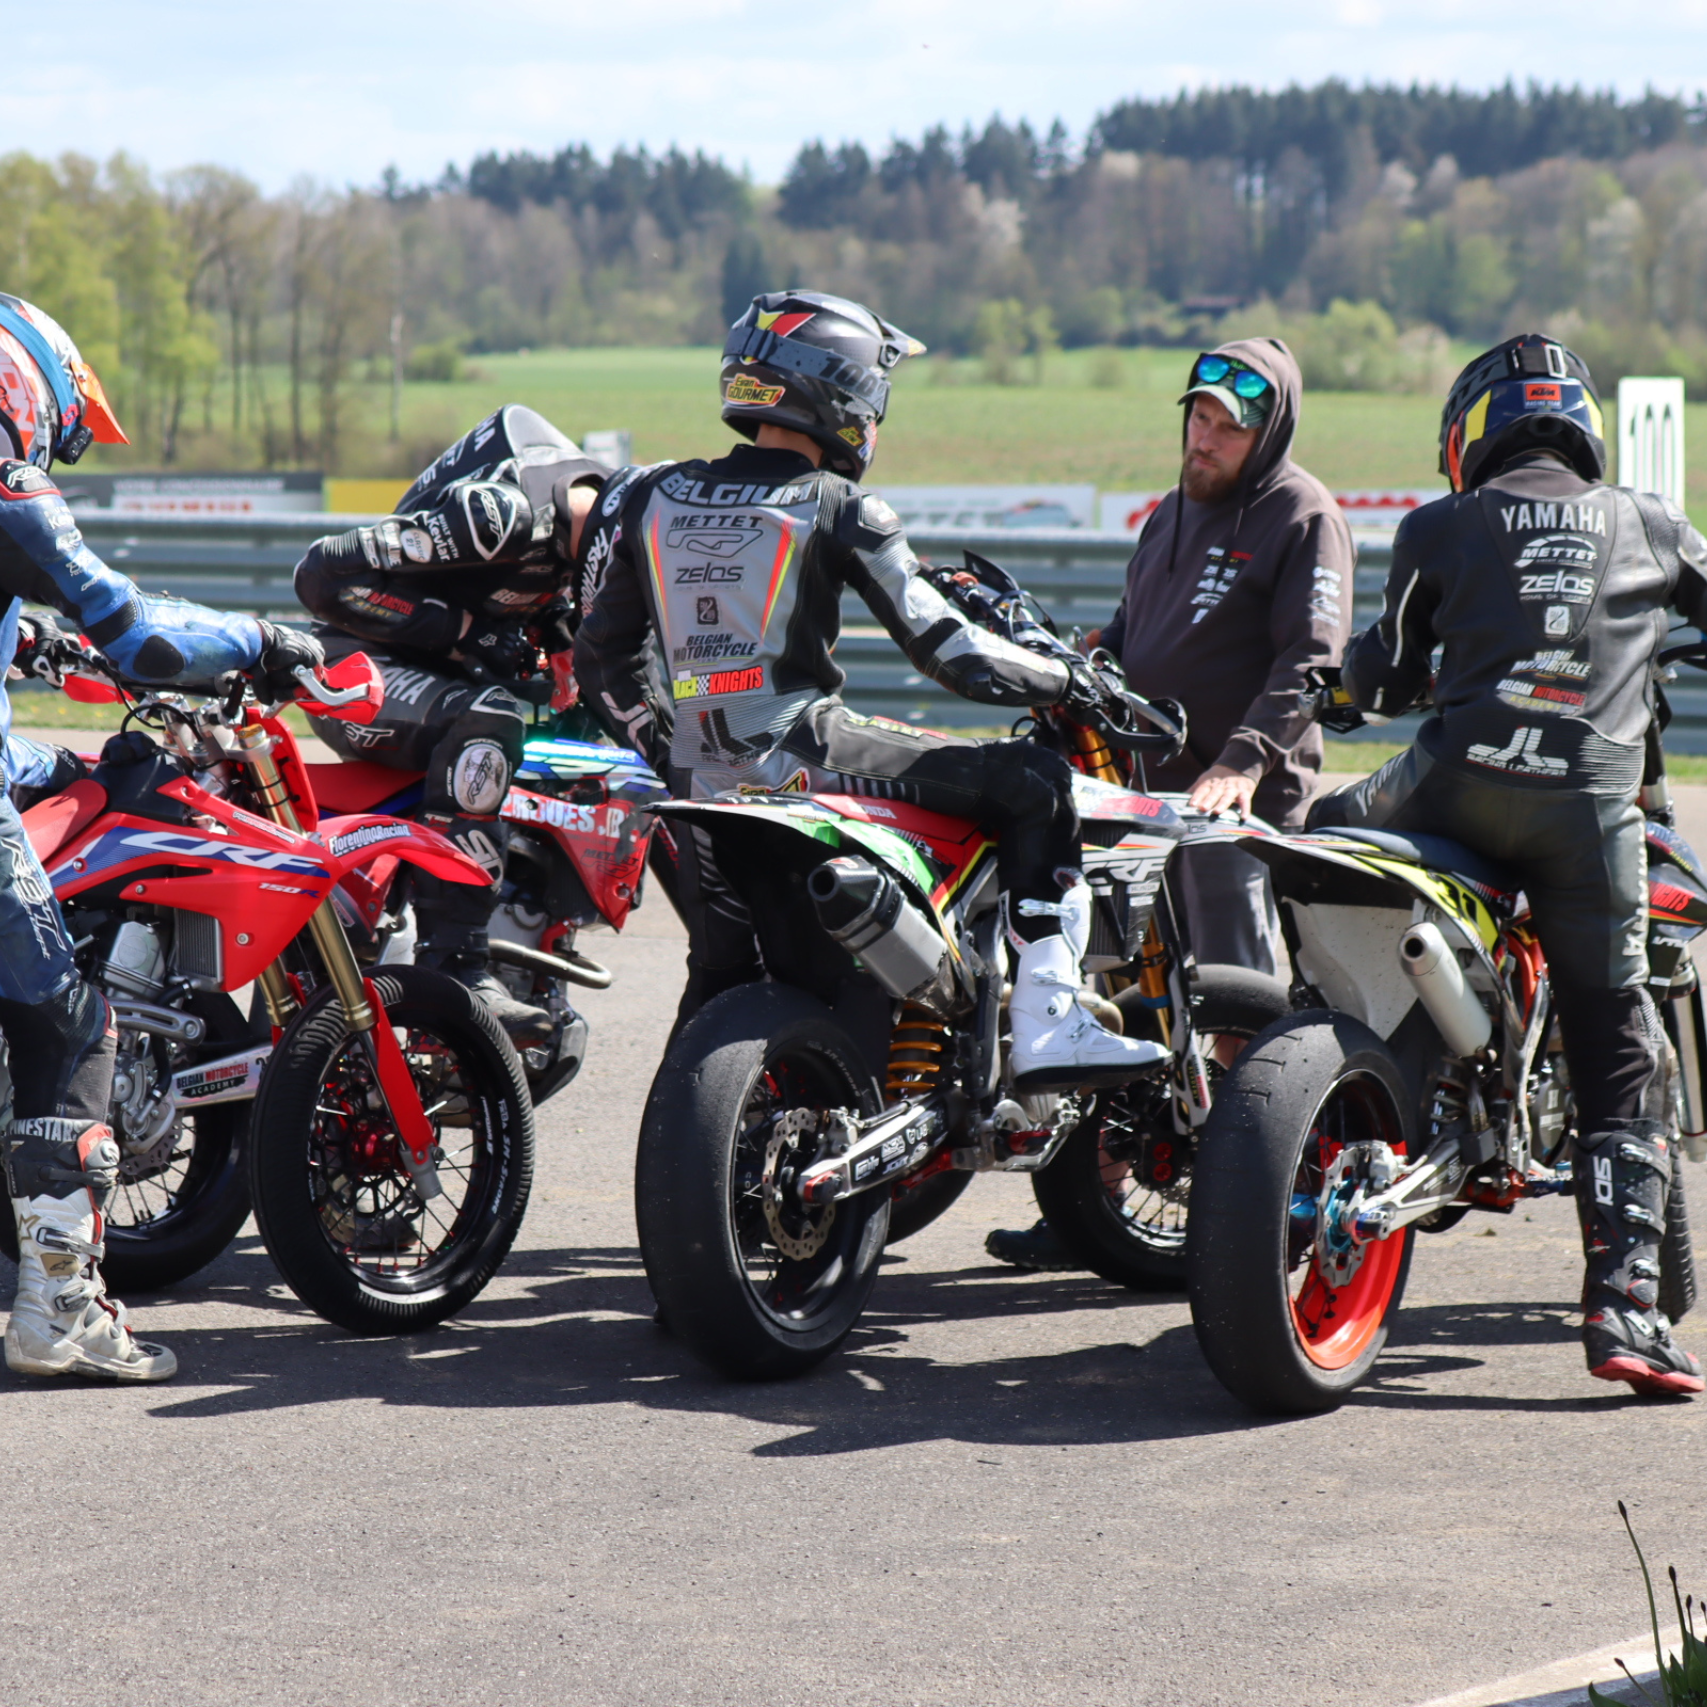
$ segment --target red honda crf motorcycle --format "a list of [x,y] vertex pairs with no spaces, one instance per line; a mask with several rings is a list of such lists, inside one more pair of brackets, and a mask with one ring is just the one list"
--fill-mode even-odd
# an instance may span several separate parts
[[[587,1051],[587,1024],[570,1002],[568,986],[607,989],[613,974],[577,950],[577,934],[590,927],[620,930],[640,895],[658,824],[646,808],[669,797],[667,788],[636,752],[544,734],[526,743],[524,760],[500,810],[509,830],[505,880],[489,931],[492,970],[519,998],[545,1008],[558,1023],[550,1040],[520,1052],[536,1108],[576,1076]],[[383,856],[345,881],[335,897],[358,959],[379,965],[408,961],[414,942],[406,864]],[[324,809],[415,816],[422,797],[421,775],[361,760],[305,766]]]
[[[479,864],[423,825],[363,812],[323,819],[292,732],[240,676],[221,697],[202,701],[146,690],[88,778],[30,809],[24,821],[66,919],[81,972],[109,996],[119,1039],[110,1120],[121,1147],[120,1187],[109,1223],[107,1269],[115,1286],[151,1288],[193,1272],[229,1242],[252,1200],[268,1251],[299,1298],[333,1322],[367,1334],[426,1326],[454,1312],[483,1288],[509,1249],[525,1210],[532,1174],[533,1112],[515,1053],[482,1004],[453,979],[409,965],[361,972],[332,899],[340,884],[367,881],[380,860],[417,866],[452,882],[487,883]],[[382,690],[372,663],[359,653],[321,676],[298,671],[303,709],[358,720],[374,716]],[[80,699],[132,697],[99,658],[78,652],[66,688]],[[249,1181],[244,1181],[241,1106],[252,1099]],[[253,1027],[232,997],[253,984]]]

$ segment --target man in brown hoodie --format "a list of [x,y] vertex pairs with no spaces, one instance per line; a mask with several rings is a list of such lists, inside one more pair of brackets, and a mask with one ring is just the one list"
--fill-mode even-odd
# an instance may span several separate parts
[[[1271,338],[1232,341],[1195,359],[1186,390],[1181,481],[1149,520],[1128,567],[1125,595],[1099,643],[1120,657],[1131,687],[1147,696],[1176,698],[1189,714],[1189,745],[1176,760],[1146,767],[1151,791],[1184,792],[1199,812],[1254,812],[1280,827],[1299,827],[1323,762],[1322,736],[1300,700],[1306,667],[1338,663],[1349,634],[1355,553],[1341,509],[1323,484],[1289,459],[1300,411],[1302,380],[1296,360],[1282,341]],[[1187,850],[1176,866],[1197,961],[1243,965],[1272,975],[1281,964],[1278,921],[1263,864],[1229,845],[1204,845]],[[995,1231],[986,1243],[992,1255],[1028,1268],[1067,1269],[1083,1266],[1042,1221],[1028,1232]]]

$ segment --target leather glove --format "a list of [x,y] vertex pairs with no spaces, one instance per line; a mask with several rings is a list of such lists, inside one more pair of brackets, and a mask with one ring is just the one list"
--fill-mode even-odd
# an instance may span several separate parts
[[61,627],[55,614],[50,611],[20,613],[17,626],[17,645],[12,664],[24,675],[37,677],[56,687],[63,686],[63,667],[79,649],[75,638]]
[[477,617],[469,631],[458,643],[458,650],[464,659],[477,664],[489,675],[503,681],[518,680],[537,672],[539,665],[538,649],[527,636],[521,625],[514,623],[496,623]]
[[318,639],[303,631],[260,620],[262,650],[254,668],[263,692],[271,702],[290,698],[300,685],[295,679],[293,671],[302,666],[317,668],[325,663],[324,649]]
[[1076,658],[1070,661],[1062,660],[1068,671],[1069,680],[1058,702],[1068,712],[1077,715],[1096,710],[1106,705],[1109,696],[1099,677],[1087,661]]

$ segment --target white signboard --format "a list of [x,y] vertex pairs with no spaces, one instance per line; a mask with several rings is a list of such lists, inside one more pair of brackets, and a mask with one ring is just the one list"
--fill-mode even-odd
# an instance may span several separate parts
[[1635,491],[1662,495],[1681,507],[1685,497],[1684,423],[1684,381],[1680,378],[1623,378],[1618,387],[1618,482]]
[[1091,528],[1095,523],[1096,489],[1090,485],[968,486],[905,486],[884,484],[877,488],[908,529]]
[[[1446,494],[1446,487],[1425,489],[1361,489],[1333,494],[1352,528],[1391,531],[1410,511]],[[1165,491],[1105,493],[1100,498],[1100,525],[1104,531],[1138,534],[1166,495]]]
[[588,430],[582,438],[582,448],[587,457],[615,470],[631,465],[632,460],[632,433],[626,429]]

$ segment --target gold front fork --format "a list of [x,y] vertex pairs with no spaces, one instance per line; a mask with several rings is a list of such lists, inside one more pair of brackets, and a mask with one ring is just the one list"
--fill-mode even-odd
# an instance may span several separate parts
[[[370,1031],[376,1023],[376,1015],[366,995],[365,984],[330,896],[310,916],[309,927],[333,987],[353,1031]],[[254,777],[256,798],[262,814],[284,827],[301,834],[302,829],[281,772],[272,754],[272,742],[258,718],[250,718],[237,732],[237,744]],[[282,1025],[295,1005],[282,972],[275,963],[259,979],[274,1025]]]

